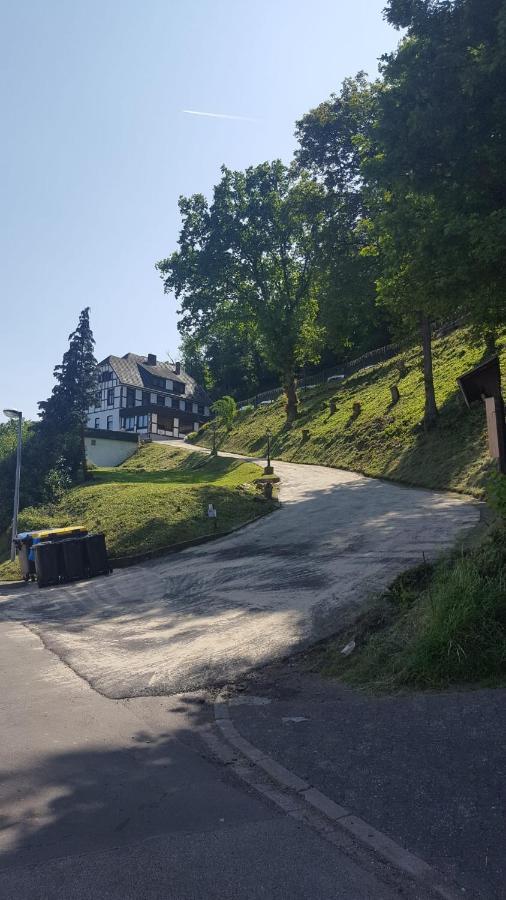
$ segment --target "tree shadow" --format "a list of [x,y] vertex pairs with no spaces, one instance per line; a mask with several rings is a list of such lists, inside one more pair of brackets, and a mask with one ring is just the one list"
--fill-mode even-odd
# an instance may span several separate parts
[[387,586],[402,571],[445,550],[462,530],[477,522],[478,512],[463,501],[353,475],[345,476],[328,469],[325,484],[301,481],[278,513],[263,518],[234,535],[174,555],[115,572],[112,576],[60,587],[13,592],[1,606],[3,617],[29,623],[48,647],[72,662],[72,667],[109,697],[123,697],[135,693],[169,693],[222,683],[240,671],[253,668],[335,633],[354,612]]
[[[487,459],[486,419],[483,404],[478,404],[471,409],[467,408],[457,389],[440,405],[438,421],[435,427],[426,433],[421,426],[415,430],[415,442],[399,456],[394,466],[388,470],[389,477],[410,484],[425,483],[429,481],[438,489],[444,490],[449,485],[457,486],[472,467],[475,473],[469,481],[476,490],[482,490],[495,466],[492,460]],[[477,463],[477,449],[481,445],[483,452],[483,461]]]

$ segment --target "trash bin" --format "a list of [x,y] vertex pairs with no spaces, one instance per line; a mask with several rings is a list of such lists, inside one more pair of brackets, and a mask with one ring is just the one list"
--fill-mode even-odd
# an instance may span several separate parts
[[64,539],[60,542],[62,569],[61,573],[64,580],[79,580],[85,578],[85,567],[84,544],[85,538],[81,537]]
[[86,563],[87,573],[90,577],[98,575],[107,574],[111,573],[111,567],[108,559],[104,533],[94,533],[89,535],[82,540]]
[[33,537],[31,532],[23,532],[18,534],[15,540],[15,544],[23,578],[27,583],[30,579],[34,581],[36,576],[35,569],[35,563],[33,553],[30,551],[33,543]]
[[38,585],[42,587],[59,583],[60,578],[61,565],[60,562],[60,545],[55,542],[41,542],[34,545],[35,566]]

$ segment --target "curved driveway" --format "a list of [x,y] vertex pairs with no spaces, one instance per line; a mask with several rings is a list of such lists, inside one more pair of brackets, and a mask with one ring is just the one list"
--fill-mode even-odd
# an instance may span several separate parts
[[335,469],[276,462],[275,469],[282,479],[282,508],[234,535],[156,561],[116,572],[110,577],[39,591],[36,587],[3,595],[3,615],[26,623],[58,655],[97,690],[111,698],[177,693],[225,682],[249,669],[285,655],[331,634],[362,605],[403,570],[446,549],[479,520],[479,504],[467,498],[404,487]]

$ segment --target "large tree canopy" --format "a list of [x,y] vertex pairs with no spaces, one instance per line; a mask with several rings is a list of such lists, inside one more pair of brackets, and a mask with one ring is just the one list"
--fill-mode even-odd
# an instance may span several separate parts
[[222,169],[222,177],[209,204],[202,195],[180,199],[183,225],[179,240],[179,250],[157,264],[163,278],[166,292],[173,292],[181,302],[181,328],[183,333],[206,330],[211,334],[216,326],[222,326],[226,318],[241,320],[254,330],[260,352],[269,364],[282,378],[287,398],[287,422],[291,423],[297,413],[295,374],[297,365],[318,360],[323,338],[323,330],[318,322],[318,305],[316,285],[325,224],[324,193],[322,187],[309,177],[274,161],[250,168],[244,172]]

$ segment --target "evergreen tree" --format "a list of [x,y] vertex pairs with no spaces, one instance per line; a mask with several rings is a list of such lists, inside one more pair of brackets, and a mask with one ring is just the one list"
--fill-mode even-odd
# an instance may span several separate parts
[[76,330],[69,335],[69,348],[65,353],[61,364],[56,366],[53,373],[56,383],[49,399],[39,403],[43,429],[55,454],[62,458],[70,476],[75,477],[80,467],[85,481],[88,476],[86,460],[84,435],[89,407],[93,404],[97,388],[97,364],[94,354],[94,340],[89,321],[89,306],[81,312]]

